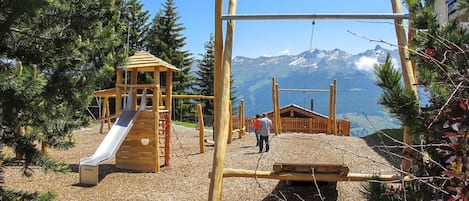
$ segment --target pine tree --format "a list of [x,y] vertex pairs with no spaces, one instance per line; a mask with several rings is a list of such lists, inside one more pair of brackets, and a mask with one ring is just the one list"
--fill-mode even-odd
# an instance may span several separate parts
[[148,33],[149,26],[147,22],[149,18],[149,11],[143,11],[143,4],[138,0],[129,0],[125,5],[123,16],[124,20],[127,24],[127,32],[122,36],[125,36],[124,41],[125,43],[129,42],[129,50],[128,55],[133,55],[137,51],[144,50],[146,34]]
[[[184,49],[186,37],[183,36],[181,32],[185,29],[178,21],[180,17],[177,12],[175,4],[173,0],[167,0],[162,6],[164,7],[155,16],[152,22],[146,42],[147,49],[152,54],[177,67],[180,71],[174,73],[173,80],[173,90],[174,94],[187,94],[188,90],[190,90],[194,83],[194,77],[191,71],[191,67],[193,60],[191,54]],[[186,104],[189,100],[182,100],[178,99],[174,101],[175,107],[173,112],[176,112],[176,116],[188,116],[188,113],[191,112],[190,105]],[[162,83],[164,83],[164,77],[162,77]],[[196,110],[193,106],[191,110]]]
[[[409,11],[415,14],[412,20],[415,29],[421,29],[412,42],[411,58],[416,64],[418,86],[424,89],[428,94],[429,101],[426,107],[419,108],[415,97],[401,86],[400,80],[401,74],[393,68],[389,56],[384,64],[376,68],[378,79],[377,84],[385,90],[379,101],[388,108],[390,112],[407,125],[412,125],[414,144],[429,145],[417,150],[413,150],[411,155],[415,157],[410,177],[423,177],[432,179],[415,179],[406,182],[403,188],[394,192],[393,196],[398,199],[405,200],[467,200],[469,196],[468,178],[469,174],[469,148],[467,140],[469,127],[469,87],[469,59],[469,35],[467,30],[461,27],[456,20],[450,20],[446,25],[440,25],[433,11],[433,1],[412,1],[408,0]],[[467,9],[467,1],[460,1],[457,9]],[[434,144],[444,144],[447,146],[431,146]]]
[[41,6],[30,6],[23,1],[10,1],[0,6],[7,6],[0,10],[0,23],[5,25],[0,32],[0,56],[0,95],[0,130],[3,134],[0,141],[4,145],[15,147],[19,159],[24,159],[24,173],[30,175],[29,165],[38,165],[48,169],[58,170],[62,171],[67,169],[66,165],[53,160],[36,148],[36,142],[44,141],[52,148],[68,148],[74,145],[72,131],[85,125],[89,120],[83,112],[91,99],[91,94],[94,89],[95,72],[99,70],[109,57],[109,53],[114,50],[119,51],[116,47],[118,37],[112,28],[107,28],[108,22],[112,21],[116,22],[116,15],[108,13],[114,5],[112,0],[104,1],[84,0],[79,2],[45,1],[35,1],[32,5],[42,2]]
[[[198,71],[195,73],[199,76],[196,79],[197,83],[195,87],[195,91],[199,94],[207,96],[213,96],[214,86],[214,38],[212,34],[210,36],[210,40],[205,43],[205,48],[206,52],[202,55],[202,59],[198,60]],[[205,106],[204,109],[204,114],[213,115],[213,110],[214,106],[213,104],[213,100],[204,100],[203,102]],[[230,81],[231,82],[230,99],[234,106],[236,103],[236,91],[234,85],[234,80],[232,74]]]
[[[196,92],[201,95],[209,96],[213,96],[214,86],[214,39],[212,33],[210,36],[210,40],[206,42],[204,46],[206,51],[202,57],[202,59],[198,60],[198,71],[195,73],[198,75],[197,80]],[[214,107],[213,100],[203,100],[204,106],[204,114],[209,115],[213,115]]]

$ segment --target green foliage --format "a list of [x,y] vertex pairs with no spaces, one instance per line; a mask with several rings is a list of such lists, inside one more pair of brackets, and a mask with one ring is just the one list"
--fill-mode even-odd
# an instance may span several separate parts
[[[195,88],[197,94],[208,96],[213,96],[214,88],[214,59],[215,61],[214,54],[214,39],[212,33],[210,36],[210,40],[205,43],[205,49],[206,51],[204,55],[202,55],[202,59],[198,60],[198,68],[199,70],[195,73],[199,76],[196,78],[197,84]],[[213,100],[202,100],[203,104],[203,113],[209,115],[213,115],[213,111],[214,105]]]
[[383,93],[380,98],[378,102],[386,107],[393,116],[400,120],[403,124],[408,125],[417,123],[416,115],[419,111],[419,104],[416,97],[414,93],[411,89],[404,89],[401,84],[401,74],[398,70],[393,67],[389,54],[387,55],[385,63],[381,65],[375,66],[375,73],[377,74],[377,78],[376,85],[383,89]]
[[[439,24],[433,11],[433,1],[422,1],[408,0],[409,9],[413,14],[412,23],[419,29],[426,29],[419,31],[412,42],[411,59],[416,63],[418,86],[428,92],[429,102],[424,108],[419,108],[414,97],[401,87],[397,79],[400,75],[391,68],[387,62],[376,69],[376,73],[379,78],[376,84],[385,90],[379,102],[386,106],[392,114],[399,118],[405,125],[410,127],[414,138],[419,137],[413,141],[421,145],[440,144],[446,144],[446,147],[427,146],[420,148],[418,152],[414,150],[411,154],[414,158],[410,174],[417,177],[433,178],[424,182],[420,180],[414,180],[406,182],[394,193],[393,198],[403,200],[463,200],[469,196],[468,176],[469,172],[468,161],[469,147],[467,141],[467,134],[469,118],[469,93],[468,88],[469,84],[467,71],[469,67],[467,46],[469,42],[469,35],[466,29],[462,28],[457,21],[451,20],[446,24]],[[468,9],[467,1],[461,1],[458,8]]]
[[[164,7],[155,16],[150,27],[146,40],[147,49],[152,54],[177,67],[180,71],[174,73],[173,78],[173,94],[187,94],[188,92],[194,84],[195,79],[191,71],[191,67],[193,60],[190,53],[184,49],[186,37],[182,36],[182,32],[185,28],[178,22],[180,18],[176,10],[175,2],[172,0],[167,0],[162,6]],[[190,116],[187,114],[191,111],[190,107],[191,103],[187,100],[183,99],[178,99],[174,101],[174,110],[177,114],[173,116]],[[164,75],[161,80],[165,84],[165,76]]]
[[10,191],[2,189],[0,189],[0,200],[5,200],[32,201],[51,201],[55,199],[57,195],[56,194],[52,192],[38,193],[18,192]]
[[[123,62],[127,55],[125,49],[127,35],[129,31],[129,47],[142,48],[144,39],[137,34],[144,34],[149,12],[141,12],[142,5],[136,1],[130,1],[124,5],[124,0],[88,0],[76,1],[24,0],[16,1],[8,0],[0,3],[0,95],[0,143],[14,148],[18,155],[24,159],[23,173],[28,176],[32,173],[29,165],[37,165],[48,171],[68,172],[68,166],[49,157],[36,148],[38,142],[46,142],[52,148],[67,149],[74,145],[72,131],[87,124],[90,119],[83,113],[91,99],[91,94],[96,86],[102,88],[114,86],[114,67]],[[48,200],[51,196],[45,195],[38,200]],[[32,200],[26,197],[19,199]]]
[[369,201],[390,201],[399,200],[393,198],[392,194],[388,191],[388,187],[385,185],[381,183],[373,182],[368,182],[362,186],[361,193],[362,193],[362,197]]
[[[196,84],[194,88],[195,92],[202,95],[209,96],[213,96],[214,90],[214,59],[215,61],[214,54],[214,38],[212,34],[210,36],[210,40],[205,43],[205,48],[206,52],[202,55],[202,59],[198,60],[198,68],[196,80]],[[213,100],[201,100],[204,106],[203,110],[205,115],[213,115],[214,107]],[[230,85],[231,83],[230,95],[230,99],[233,105],[236,105],[236,89],[234,86],[234,79],[231,73]]]

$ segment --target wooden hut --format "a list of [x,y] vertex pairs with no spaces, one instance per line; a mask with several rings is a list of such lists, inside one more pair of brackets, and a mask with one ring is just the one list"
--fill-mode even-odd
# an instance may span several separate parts
[[[282,125],[282,132],[294,132],[317,133],[328,133],[328,125],[329,117],[309,109],[304,108],[295,104],[291,104],[280,108],[280,114]],[[338,133],[345,135],[350,135],[350,122],[345,120],[341,120],[337,120]],[[273,111],[266,114],[272,119],[273,117]]]

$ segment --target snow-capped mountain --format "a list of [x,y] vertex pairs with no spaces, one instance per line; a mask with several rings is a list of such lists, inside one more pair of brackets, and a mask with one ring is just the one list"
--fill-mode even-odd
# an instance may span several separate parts
[[[346,52],[339,49],[327,50],[314,49],[309,51],[305,51],[297,55],[286,55],[254,58],[242,57],[235,57],[232,62],[232,73],[237,93],[238,100],[244,99],[246,115],[251,116],[257,113],[272,111],[272,99],[271,89],[272,77],[275,77],[280,89],[329,89],[330,84],[337,80],[337,114],[351,114],[386,117],[382,107],[376,103],[381,93],[381,89],[374,84],[374,65],[384,62],[387,54],[391,54],[395,67],[400,69],[398,51],[384,49],[378,45],[375,48],[355,55]],[[309,109],[314,105],[313,110],[328,116],[329,93],[280,92],[280,106],[288,105],[293,103]]]

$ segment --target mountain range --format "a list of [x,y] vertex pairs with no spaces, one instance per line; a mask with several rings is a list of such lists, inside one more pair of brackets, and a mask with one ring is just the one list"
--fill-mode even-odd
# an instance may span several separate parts
[[[351,120],[351,135],[356,136],[361,136],[373,133],[381,129],[398,127],[399,123],[385,112],[383,107],[377,103],[382,91],[375,83],[374,65],[385,62],[386,54],[390,54],[395,67],[400,69],[400,65],[398,51],[385,49],[378,45],[374,48],[357,54],[351,54],[339,49],[327,50],[314,49],[295,55],[265,56],[253,58],[239,56],[232,59],[232,72],[238,100],[245,99],[245,114],[249,116],[272,111],[272,77],[276,79],[280,89],[309,89],[329,90],[329,86],[336,80],[337,84],[337,100],[336,109],[338,118]],[[292,103],[328,116],[329,98],[329,92],[290,92],[283,91],[279,92],[280,108]]]

